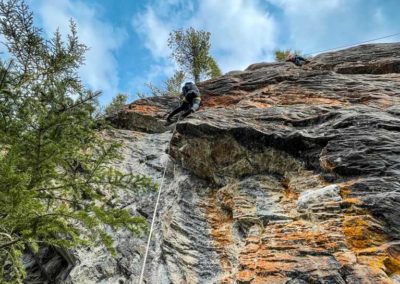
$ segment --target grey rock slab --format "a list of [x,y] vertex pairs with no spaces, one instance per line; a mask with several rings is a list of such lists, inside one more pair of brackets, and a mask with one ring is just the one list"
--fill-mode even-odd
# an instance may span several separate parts
[[297,207],[300,209],[308,209],[313,206],[322,204],[326,202],[338,202],[342,200],[340,193],[340,189],[337,185],[333,184],[323,188],[317,189],[312,189],[305,191],[301,193],[297,202]]

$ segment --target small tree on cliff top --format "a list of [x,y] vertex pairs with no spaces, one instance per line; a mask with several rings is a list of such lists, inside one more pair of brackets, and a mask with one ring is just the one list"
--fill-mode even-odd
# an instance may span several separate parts
[[122,173],[111,167],[109,163],[119,157],[117,144],[106,142],[96,130],[97,122],[93,117],[95,99],[99,94],[88,91],[81,84],[77,71],[83,61],[87,48],[78,41],[75,24],[71,22],[71,30],[65,43],[58,31],[49,41],[43,38],[40,30],[33,26],[33,16],[24,2],[19,0],[0,1],[0,31],[6,40],[6,45],[10,54],[10,63],[0,62],[0,272],[1,282],[21,282],[25,274],[21,260],[21,255],[25,249],[38,250],[39,246],[44,245],[66,248],[102,242],[112,251],[112,239],[105,231],[105,224],[109,230],[125,227],[134,232],[140,232],[145,226],[145,219],[138,217],[133,217],[126,211],[114,207],[116,190],[128,189],[133,190],[153,188],[154,184],[146,177]]
[[191,27],[185,31],[181,30],[177,30],[170,33],[168,41],[168,45],[172,50],[172,58],[174,58],[179,66],[186,72],[191,75],[196,83],[200,81],[201,76],[207,75],[212,78],[222,75],[216,62],[209,53],[210,45],[210,33],[202,30],[196,30]]
[[275,60],[278,62],[284,62],[289,54],[291,53],[296,54],[302,56],[301,53],[303,53],[299,50],[297,50],[293,51],[289,49],[283,50],[276,49],[274,53],[275,53]]

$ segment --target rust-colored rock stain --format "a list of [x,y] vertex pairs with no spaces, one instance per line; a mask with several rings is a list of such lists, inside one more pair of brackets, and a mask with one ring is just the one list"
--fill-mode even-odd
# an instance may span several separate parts
[[129,112],[134,112],[139,113],[145,115],[152,116],[150,115],[155,115],[159,109],[156,106],[150,105],[132,104],[128,106],[129,111],[128,109]]
[[[390,48],[386,45],[369,49],[365,46],[318,56],[309,64],[301,68],[285,63],[259,63],[246,70],[232,73],[198,84],[203,97],[201,109],[178,123],[172,141],[170,155],[188,171],[210,183],[214,189],[199,203],[207,222],[206,234],[210,234],[212,251],[218,255],[220,266],[206,275],[219,283],[244,283],[251,284],[272,283],[360,283],[364,284],[400,283],[400,241],[390,227],[390,222],[396,224],[398,215],[387,213],[398,204],[398,196],[391,198],[391,193],[398,193],[398,159],[400,87],[398,64],[399,45]],[[179,103],[176,97],[168,99],[160,97],[136,101],[122,111],[133,118],[129,125],[143,125],[144,116],[147,124],[154,124],[153,132],[166,132],[162,118]],[[256,187],[246,182],[257,177],[267,177],[274,181],[264,189],[261,181]],[[384,205],[375,210],[366,200],[378,201],[374,198],[381,198]],[[168,272],[179,275],[179,258],[176,266]],[[353,192],[353,184],[360,182],[357,194]],[[387,65],[378,62],[383,59],[393,63]],[[245,180],[242,189],[237,185]]]
[[[256,222],[250,227],[259,233],[248,232],[240,242],[239,247],[235,229],[239,221],[233,218],[229,208],[235,208],[235,191],[228,186],[219,192],[215,190],[210,194],[206,206],[207,218],[211,228],[211,235],[215,246],[220,258],[221,267],[224,273],[219,283],[286,283],[293,275],[293,271],[307,278],[310,283],[321,276],[321,271],[326,271],[326,277],[334,275],[341,277],[339,271],[343,269],[353,270],[355,275],[359,275],[359,280],[370,279],[372,283],[395,283],[388,277],[400,273],[400,250],[398,246],[388,245],[389,240],[374,222],[373,218],[365,211],[356,207],[362,203],[359,199],[350,197],[349,182],[341,187],[342,202],[322,202],[321,212],[308,212],[316,215],[332,211],[332,214],[317,221],[298,216],[291,220],[271,221],[263,225]],[[282,180],[282,203],[287,210],[288,214],[292,214],[300,194],[310,182],[310,177],[306,177],[307,182],[300,180],[296,176],[298,180],[294,181],[287,179]],[[315,267],[315,274],[310,267]]]
[[207,108],[214,107],[229,107],[235,105],[243,99],[245,97],[242,95],[226,95],[222,96],[205,96],[202,100],[202,107],[209,107]]

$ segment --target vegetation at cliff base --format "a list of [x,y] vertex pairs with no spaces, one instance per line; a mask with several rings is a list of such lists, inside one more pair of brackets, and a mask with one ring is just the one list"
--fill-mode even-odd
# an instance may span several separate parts
[[138,191],[155,187],[149,178],[143,176],[123,173],[113,168],[110,164],[120,157],[118,150],[119,145],[102,139],[102,134],[98,129],[99,123],[94,116],[96,109],[96,100],[100,93],[87,90],[82,84],[78,75],[78,69],[83,63],[87,47],[78,41],[76,25],[71,21],[69,35],[64,39],[58,31],[48,40],[42,36],[42,31],[33,25],[33,16],[26,4],[22,1],[0,1],[0,31],[5,40],[9,55],[7,60],[0,61],[0,272],[1,282],[22,282],[25,272],[20,257],[25,250],[37,251],[42,246],[53,246],[64,249],[103,242],[112,252],[112,240],[108,233],[122,226],[136,233],[142,231],[147,225],[142,217],[133,217],[126,211],[115,208],[116,191],[124,189]]

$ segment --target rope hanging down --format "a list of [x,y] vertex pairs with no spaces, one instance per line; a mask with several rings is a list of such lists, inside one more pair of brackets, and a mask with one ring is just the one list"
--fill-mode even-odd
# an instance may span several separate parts
[[[163,187],[164,181],[165,176],[168,165],[168,163],[169,159],[168,159],[165,164],[165,165],[160,185],[158,191],[156,202],[153,214],[150,230],[148,238],[147,243],[145,254],[142,266],[139,282],[138,284],[141,284],[143,281],[147,258],[151,240],[153,229],[154,231],[154,225],[158,208],[160,198]],[[170,140],[168,144],[168,152],[170,152],[171,142],[173,136],[176,130],[176,126],[180,119],[180,115],[176,123]]]
[[400,32],[393,34],[377,38],[361,42],[351,44],[337,47],[328,49],[322,50],[317,51],[305,54],[304,55],[304,56],[308,56],[319,53],[335,50],[345,48],[352,47],[358,45],[383,39],[398,36],[396,35],[400,35]]

